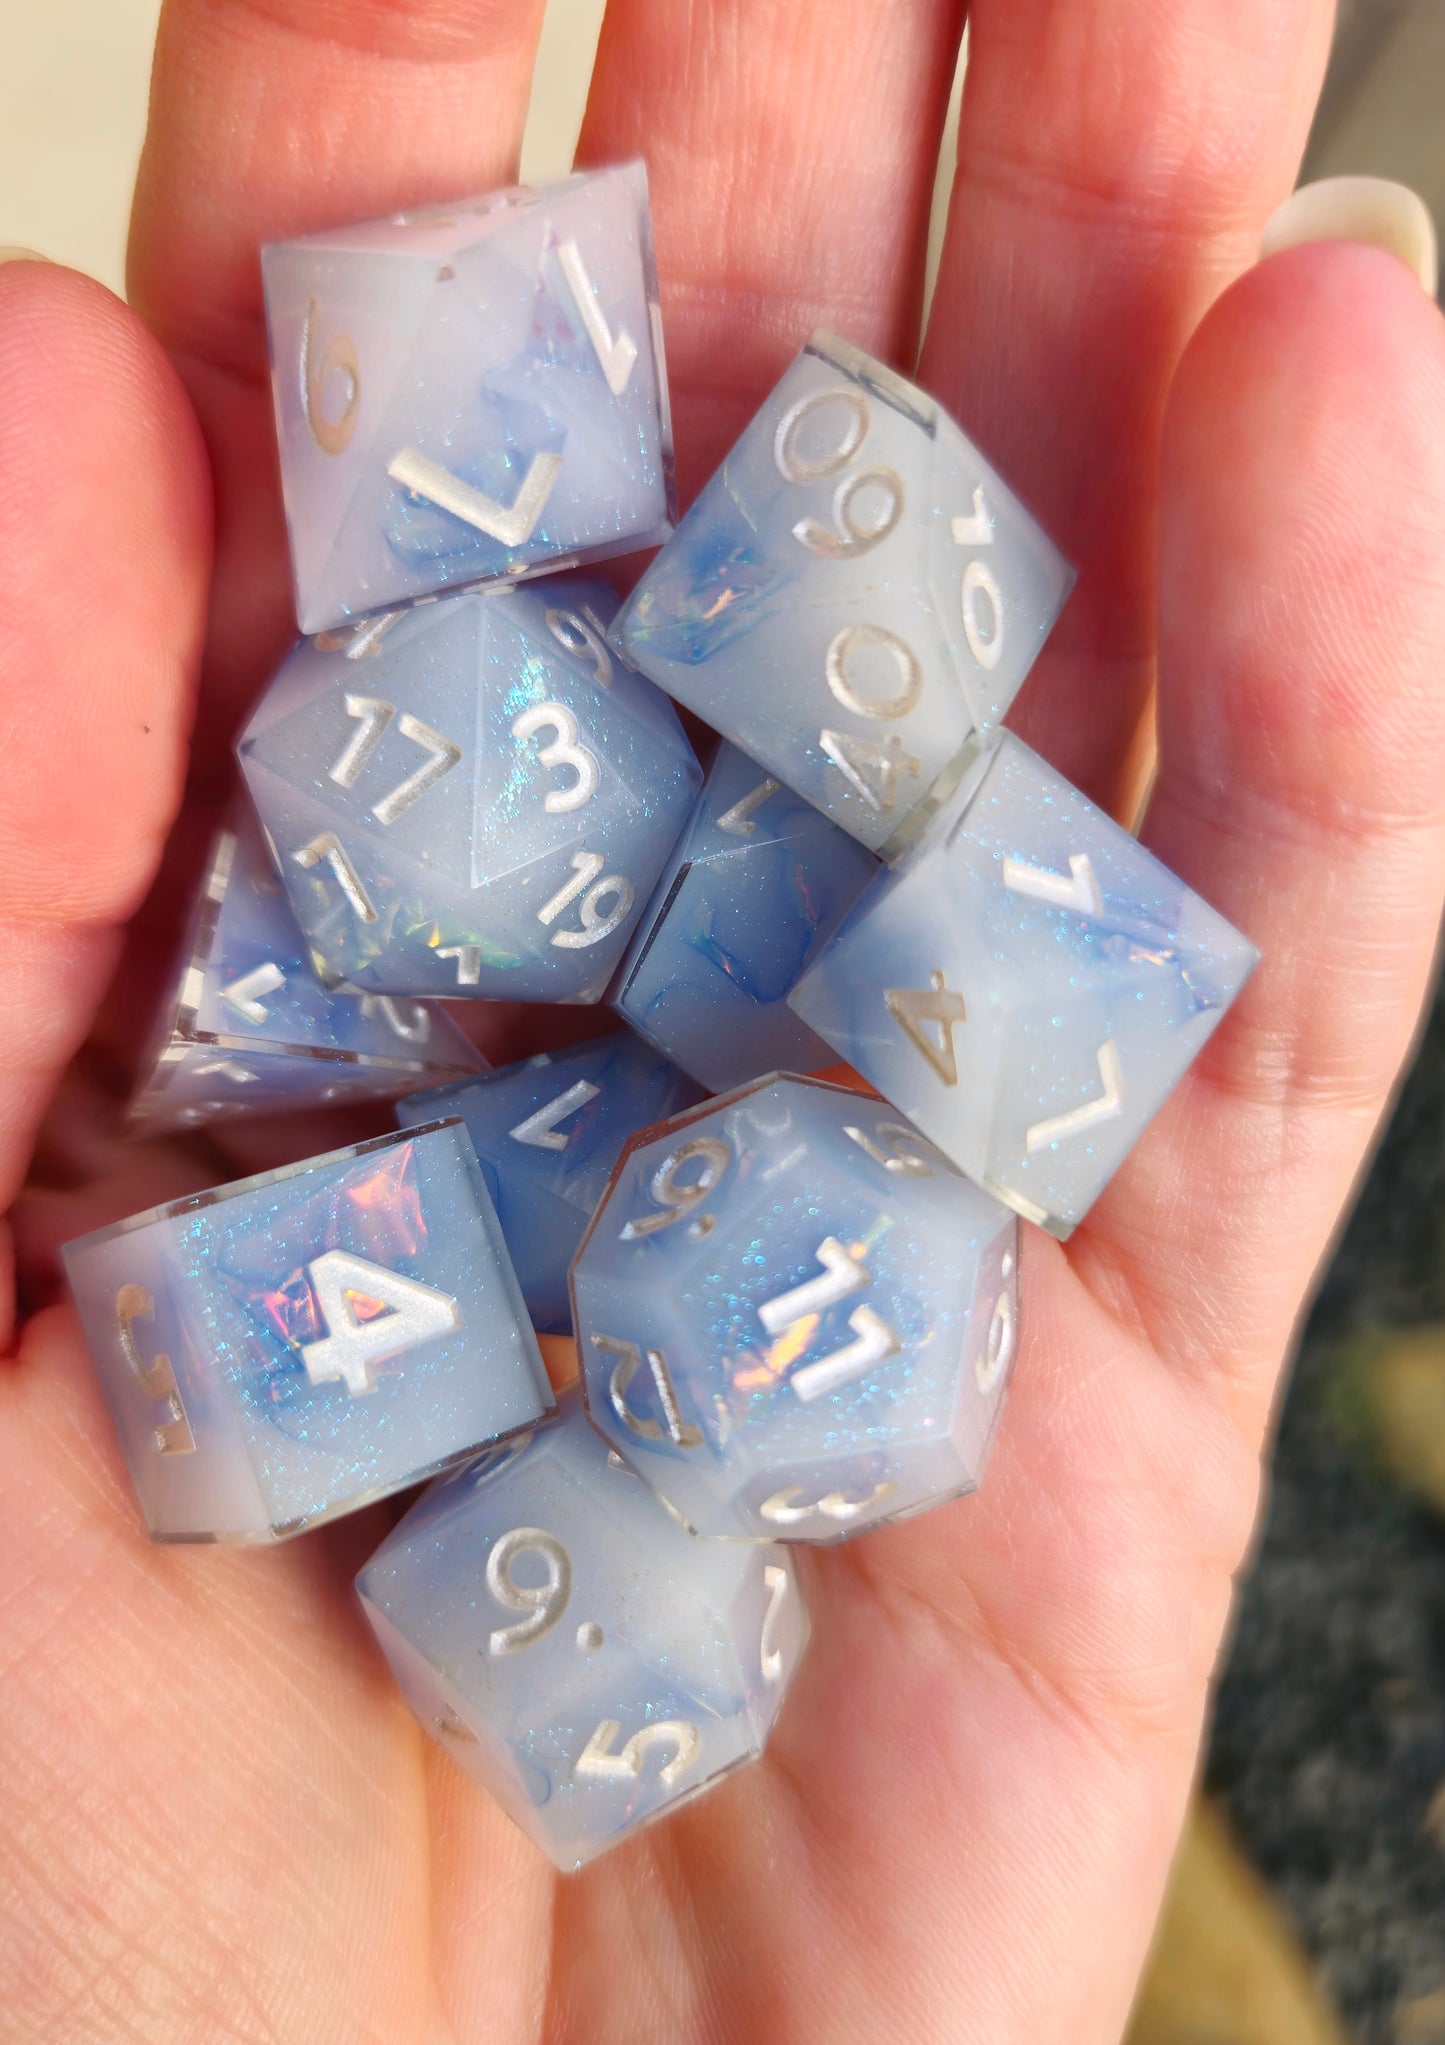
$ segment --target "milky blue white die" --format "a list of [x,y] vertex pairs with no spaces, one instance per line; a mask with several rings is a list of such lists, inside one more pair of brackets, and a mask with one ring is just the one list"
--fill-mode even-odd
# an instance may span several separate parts
[[311,633],[361,613],[464,582],[556,568],[658,543],[672,528],[671,432],[644,168],[635,163],[570,178],[546,190],[519,188],[313,235],[264,250],[263,267],[282,476],[301,629]]
[[678,1119],[627,1150],[573,1266],[574,1308],[587,1404],[594,1423],[700,1535],[829,1541],[939,1502],[977,1485],[1017,1346],[1017,1224],[1008,1211],[972,1185],[883,1103],[834,1086],[786,1076],[761,1081]]
[[584,1002],[600,999],[702,778],[670,703],[609,650],[602,635],[616,600],[602,585],[561,577],[494,593],[461,593],[301,642],[282,666],[241,740],[240,761],[318,972],[376,993]]
[[902,867],[873,881],[789,998],[800,1015],[966,1172],[1022,1214],[1064,1237],[1081,1219],[1227,1010],[1258,958],[1245,938],[1026,746],[1009,734],[974,772]]
[[1071,587],[1070,569],[1005,483],[929,397],[847,343],[820,333],[796,360],[643,578],[617,622],[615,638],[639,668],[863,843],[890,857],[907,842],[1008,708]]
[[151,1533],[163,1540],[262,1541],[293,1533],[417,1482],[492,1441],[535,1425],[555,1404],[466,1131],[454,1123],[395,1135],[158,1207],[65,1245],[64,1262],[85,1333]]
[[790,1559],[781,1548],[698,1540],[689,1534],[590,1427],[575,1392],[564,1397],[561,1421],[431,1487],[357,1578],[364,1606],[409,1703],[426,1729],[487,1788],[513,1820],[564,1870],[574,1869],[760,1753],[807,1640],[808,1621]]

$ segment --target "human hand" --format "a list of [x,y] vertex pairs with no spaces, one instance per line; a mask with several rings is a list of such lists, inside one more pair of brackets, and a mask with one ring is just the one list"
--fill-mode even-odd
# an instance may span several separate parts
[[[1250,271],[1263,221],[1292,183],[1329,37],[1324,0],[975,0],[960,174],[922,373],[1080,568],[1080,583],[1013,720],[1066,773],[1115,806],[1138,784],[1141,721],[1157,669],[1161,763],[1147,840],[1263,949],[1256,977],[1068,1249],[1030,1230],[1023,1253],[1024,1343],[982,1494],[810,1559],[815,1641],[764,1762],[565,1882],[410,1721],[357,1614],[349,1578],[380,1532],[368,1513],[274,1552],[154,1549],[144,1537],[70,1308],[36,1310],[0,1377],[5,1622],[0,1657],[0,2035],[20,2040],[470,2041],[949,2040],[1105,2045],[1121,2028],[1188,1793],[1210,1675],[1258,1501],[1259,1455],[1292,1327],[1405,1055],[1430,963],[1445,876],[1445,341],[1436,311],[1392,258],[1347,245],[1301,248]],[[495,185],[512,175],[541,0],[168,0],[134,234],[135,301],[168,354],[96,286],[35,264],[0,268],[0,558],[6,560],[0,801],[0,1190],[11,1199],[56,1077],[86,1030],[179,798],[192,680],[207,642],[191,814],[215,802],[235,726],[291,634],[256,258],[262,240]],[[913,347],[932,166],[960,19],[955,0],[612,0],[582,148],[588,160],[649,159],[685,490],[706,475],[812,326],[825,322],[906,365]],[[23,1297],[46,1298],[52,1243],[99,1221],[326,1142],[300,1130],[122,1152],[105,1120],[94,1055],[57,1101],[16,1230]],[[153,1005],[141,952],[99,1024],[102,1045]]]

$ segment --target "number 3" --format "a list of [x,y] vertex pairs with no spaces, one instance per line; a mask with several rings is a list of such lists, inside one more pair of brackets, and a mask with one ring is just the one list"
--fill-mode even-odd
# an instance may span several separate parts
[[543,730],[551,730],[555,735],[553,741],[539,750],[538,759],[544,767],[567,766],[575,771],[578,779],[569,787],[550,790],[545,797],[544,807],[550,813],[564,813],[583,807],[596,792],[601,779],[598,759],[585,745],[579,745],[579,727],[571,711],[559,702],[549,701],[525,710],[512,722],[511,733],[520,740],[529,740]]

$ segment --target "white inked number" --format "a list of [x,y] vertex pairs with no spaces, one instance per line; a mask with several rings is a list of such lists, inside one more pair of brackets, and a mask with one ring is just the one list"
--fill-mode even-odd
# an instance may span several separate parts
[[[930,990],[888,989],[884,992],[885,1007],[946,1086],[957,1085],[958,1075],[953,1030],[956,1025],[966,1020],[967,1012],[963,997],[947,988],[945,972],[935,968],[930,975]],[[932,1023],[940,1033],[937,1040],[926,1033],[924,1025]]]
[[810,1402],[865,1374],[876,1365],[899,1353],[901,1344],[896,1332],[869,1307],[864,1304],[853,1311],[848,1324],[855,1337],[854,1341],[820,1360],[794,1372],[788,1381],[799,1401]]
[[806,1504],[794,1503],[801,1496],[802,1486],[787,1487],[771,1495],[760,1507],[761,1516],[778,1526],[789,1526],[817,1516],[844,1523],[854,1520],[891,1496],[897,1489],[895,1482],[884,1480],[877,1483],[865,1498],[850,1498],[836,1490]]
[[[300,1346],[303,1363],[313,1384],[343,1380],[353,1396],[360,1396],[376,1388],[372,1365],[462,1325],[457,1301],[436,1289],[344,1251],[330,1250],[309,1264],[306,1271],[328,1331],[327,1337]],[[361,1302],[390,1310],[362,1319],[357,1311]]]
[[395,999],[389,995],[364,994],[360,1001],[361,1014],[368,1019],[379,1013],[393,1033],[407,1041],[421,1044],[428,1041],[431,1030],[431,1014],[422,1003],[411,1003],[409,1017],[403,1014]]
[[[599,876],[605,863],[602,856],[584,850],[571,856],[575,876],[537,911],[537,921],[550,925],[577,896],[582,897],[578,907],[580,929],[554,931],[549,942],[558,947],[580,949],[605,941],[625,920],[635,904],[635,890],[631,881],[620,875]],[[613,908],[604,915],[599,904],[609,896],[613,898]]]
[[555,1126],[576,1112],[599,1094],[600,1088],[585,1080],[580,1080],[514,1126],[508,1133],[515,1140],[523,1144],[555,1151],[564,1151],[570,1138]]
[[220,999],[231,1006],[247,1020],[258,1025],[265,1022],[269,1011],[258,997],[281,990],[285,984],[285,975],[274,962],[265,962],[221,989]]
[[355,868],[334,834],[326,831],[292,854],[293,860],[307,870],[324,861],[331,869],[354,914],[362,923],[371,924],[377,921],[377,913]]
[[[322,452],[333,457],[343,452],[354,434],[359,410],[361,383],[359,360],[353,343],[345,334],[332,337],[318,358],[315,351],[316,328],[321,314],[317,299],[310,298],[301,343],[299,370],[303,410],[311,435]],[[333,418],[326,415],[327,387],[334,377],[344,380],[345,392],[340,412]]]
[[752,837],[757,827],[752,814],[767,801],[781,786],[776,778],[768,776],[717,819],[717,829],[744,838]]
[[626,1393],[643,1362],[643,1352],[638,1344],[604,1335],[595,1335],[590,1338],[598,1353],[617,1358],[608,1381],[608,1396],[614,1412],[629,1430],[645,1440],[660,1440],[664,1433],[675,1446],[686,1448],[699,1446],[704,1438],[699,1427],[682,1419],[674,1388],[662,1353],[653,1347],[646,1350],[646,1361],[663,1415],[663,1424],[639,1416],[628,1406]]
[[564,704],[549,701],[525,710],[511,723],[512,734],[525,742],[542,731],[549,730],[554,734],[552,741],[538,750],[538,760],[545,767],[568,767],[578,778],[568,786],[548,791],[543,806],[549,813],[564,813],[583,807],[596,792],[600,782],[600,771],[598,759],[585,745],[579,745],[579,727],[573,714]]
[[[554,1535],[535,1527],[518,1527],[501,1536],[493,1545],[486,1564],[486,1584],[493,1597],[506,1608],[528,1615],[511,1626],[494,1629],[489,1636],[489,1652],[493,1655],[505,1655],[544,1636],[562,1616],[571,1593],[572,1571],[567,1549]],[[543,1583],[535,1586],[518,1584],[512,1574],[512,1561],[524,1553],[540,1555],[547,1575]]]
[[343,700],[348,717],[359,720],[358,729],[352,733],[328,772],[334,783],[346,788],[352,787],[370,758],[387,725],[395,714],[395,706],[389,702],[352,693],[346,693]]
[[[791,1374],[789,1382],[796,1396],[805,1404],[866,1373],[871,1368],[899,1351],[901,1345],[896,1333],[866,1304],[851,1313],[848,1324],[856,1340]],[[824,1273],[763,1304],[757,1312],[768,1334],[778,1336],[803,1317],[819,1314],[869,1283],[870,1272],[832,1235],[821,1243],[815,1255]]]
[[457,979],[459,985],[475,985],[479,983],[481,966],[481,948],[475,944],[439,948],[436,955],[441,959],[455,959],[457,963]]
[[829,1236],[820,1244],[815,1256],[824,1269],[823,1273],[764,1303],[758,1309],[759,1318],[768,1334],[776,1336],[804,1315],[820,1313],[869,1282],[869,1274],[865,1266],[856,1260],[836,1237]]
[[[779,422],[774,439],[774,458],[777,469],[786,481],[797,484],[812,483],[836,474],[848,464],[860,450],[871,426],[871,410],[866,396],[858,388],[840,383],[811,393],[795,403]],[[847,417],[843,437],[834,448],[820,456],[806,456],[799,445],[800,430],[811,416],[829,406],[839,406]]]
[[669,1787],[694,1764],[702,1750],[701,1731],[692,1723],[680,1720],[655,1721],[633,1734],[615,1755],[610,1749],[622,1729],[618,1721],[602,1720],[575,1764],[575,1774],[619,1781],[639,1776],[645,1752],[658,1744],[674,1748],[673,1757],[661,1767],[658,1779],[662,1786]]
[[1007,890],[1056,906],[1072,910],[1087,918],[1098,918],[1104,913],[1102,894],[1089,857],[1082,854],[1069,856],[1069,877],[1008,857],[1002,863],[1002,881]]
[[602,310],[576,241],[568,240],[557,246],[558,261],[610,390],[614,396],[621,396],[626,390],[638,357],[637,345],[626,332],[620,330],[614,339]]
[[1097,1063],[1103,1090],[1101,1095],[1073,1110],[1037,1123],[1027,1129],[1025,1141],[1027,1154],[1031,1156],[1055,1143],[1084,1133],[1121,1114],[1124,1100],[1121,1062],[1115,1042],[1109,1039],[1097,1050]]
[[[924,681],[920,663],[908,644],[884,626],[860,622],[844,628],[833,639],[826,656],[825,671],[829,688],[838,702],[856,716],[887,722],[907,715],[917,705]],[[884,648],[896,671],[898,686],[895,695],[879,698],[860,695],[850,679],[850,668],[858,654],[869,648]]]
[[521,546],[531,537],[563,466],[560,455],[540,452],[533,457],[511,507],[503,506],[410,447],[402,447],[388,465],[388,474],[405,488],[509,547]]
[[[1002,655],[1005,635],[1003,598],[995,577],[984,562],[976,558],[967,563],[962,580],[961,605],[965,637],[974,660],[985,670],[995,669]],[[994,543],[994,526],[984,498],[982,487],[975,488],[972,515],[952,517],[951,532],[955,545],[986,548]],[[987,631],[980,615],[980,597],[987,605]]]
[[760,1644],[761,1673],[768,1682],[777,1682],[781,1676],[783,1661],[781,1648],[771,1645],[775,1626],[787,1596],[790,1575],[785,1567],[770,1563],[764,1567],[764,1583],[770,1594],[770,1601],[764,1616]]
[[595,680],[600,687],[609,687],[613,678],[612,659],[600,620],[585,607],[582,613],[556,608],[547,608],[545,622],[550,633],[564,651],[575,658],[590,660]]
[[[701,1202],[719,1183],[733,1160],[729,1142],[719,1137],[700,1137],[689,1140],[665,1158],[652,1175],[648,1190],[661,1211],[627,1221],[621,1232],[622,1240],[633,1240],[650,1236],[688,1218],[688,1238],[698,1240],[710,1232],[715,1223],[714,1215],[694,1215]],[[680,1182],[679,1174],[696,1160],[698,1176]]]
[[[904,486],[898,474],[891,467],[879,466],[865,469],[843,479],[836,488],[830,509],[831,525],[808,516],[800,520],[792,528],[793,535],[813,553],[832,559],[853,559],[880,543],[897,525],[904,507]],[[865,490],[879,494],[884,500],[872,518],[861,524],[855,515],[855,501]]]
[[[859,452],[871,427],[871,408],[865,395],[853,386],[838,385],[814,392],[795,403],[780,422],[774,437],[774,462],[786,482],[809,485],[839,474]],[[813,553],[831,559],[854,559],[882,541],[897,525],[904,507],[904,484],[892,467],[877,465],[840,478],[830,505],[831,525],[807,515],[792,526],[793,536]],[[829,407],[841,407],[845,419],[843,436],[832,449],[820,455],[806,455],[800,443],[808,419]],[[883,498],[869,517],[866,507],[862,520],[856,515],[855,502],[864,491]]]
[[403,712],[398,719],[397,728],[400,733],[427,753],[428,757],[421,767],[373,806],[371,813],[381,824],[389,826],[424,793],[448,773],[461,759],[461,748],[409,713]]
[[1013,1353],[1016,1324],[1010,1295],[1005,1292],[998,1297],[991,1319],[986,1343],[975,1364],[975,1378],[979,1391],[986,1396],[992,1393],[1008,1368]]
[[318,649],[327,652],[342,652],[346,660],[353,661],[378,656],[384,638],[391,628],[406,614],[404,609],[377,614],[348,627],[329,628],[315,635],[314,643]]
[[910,1146],[924,1141],[915,1130],[902,1122],[884,1121],[877,1125],[871,1138],[861,1129],[852,1125],[845,1125],[845,1134],[873,1160],[892,1173],[919,1176],[933,1176],[934,1165]]
[[981,486],[974,489],[972,514],[953,516],[951,520],[951,535],[955,544],[965,547],[984,547],[992,545],[994,540],[993,522]]
[[196,1444],[175,1380],[170,1360],[166,1355],[157,1355],[148,1365],[140,1355],[132,1324],[138,1319],[152,1319],[155,1305],[147,1289],[131,1282],[118,1289],[114,1308],[117,1340],[125,1360],[146,1394],[161,1404],[162,1414],[153,1432],[154,1447],[163,1455],[194,1453]]
[[881,745],[865,739],[824,729],[820,732],[819,741],[822,751],[844,776],[863,800],[875,811],[892,812],[896,804],[898,780],[901,773],[916,779],[922,769],[920,759],[908,753],[896,735],[890,734]]

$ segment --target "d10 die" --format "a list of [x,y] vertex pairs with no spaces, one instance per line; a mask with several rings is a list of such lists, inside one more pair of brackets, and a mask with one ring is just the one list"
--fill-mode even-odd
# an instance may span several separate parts
[[320,976],[375,992],[585,1002],[599,999],[700,783],[700,771],[668,701],[609,652],[600,634],[616,600],[597,584],[562,581],[494,594],[460,594],[300,643],[282,667],[241,741],[240,760]]
[[644,167],[636,162],[533,191],[524,187],[268,247],[262,256],[283,482],[301,629],[313,632],[350,616],[459,583],[563,566],[658,543],[672,528],[671,434]]
[[535,1327],[541,1330],[571,1332],[567,1270],[625,1141],[634,1133],[697,1103],[703,1091],[651,1048],[626,1032],[506,1066],[479,1079],[432,1090],[398,1102],[397,1116],[404,1125],[460,1114],[471,1136]]
[[859,840],[889,856],[907,842],[1008,708],[1071,586],[1071,572],[1016,497],[931,399],[835,336],[817,335],[791,368],[638,586],[617,624],[616,639],[640,668]]
[[723,743],[696,807],[638,926],[617,981],[614,1002],[631,1024],[715,1092],[781,1068],[810,1072],[834,1062],[830,1051],[787,1006],[786,998],[800,974],[877,868],[870,854],[742,753]]
[[562,1868],[572,1870],[760,1753],[807,1638],[808,1622],[790,1560],[782,1549],[699,1540],[689,1534],[588,1425],[579,1397],[564,1394],[561,1422],[432,1486],[359,1575],[358,1589],[395,1674],[420,1722],[486,1787],[518,1825]]
[[1022,1214],[1062,1237],[1081,1219],[1230,1005],[1258,958],[1255,950],[1212,909],[1021,742],[1007,735],[900,869],[875,879],[790,998],[798,1013],[970,1175]]
[[70,1285],[147,1521],[156,1539],[257,1541],[281,1537],[417,1482],[491,1441],[534,1425],[554,1403],[469,1140],[456,1122],[394,1136],[170,1203],[68,1244],[64,1253]]
[[574,1306],[586,1397],[593,1421],[699,1534],[828,1541],[953,1497],[977,1484],[1013,1358],[1017,1328],[1015,1220],[879,1102],[817,1081],[775,1075],[636,1141],[625,1154],[573,1267]]
[[151,1073],[131,1109],[132,1120],[152,1130],[201,1123],[222,1116],[369,1098],[388,1099],[407,1089],[477,1071],[485,1062],[435,1004],[325,990],[310,970],[305,943],[253,818],[243,809],[214,845],[177,995],[166,1013]]

